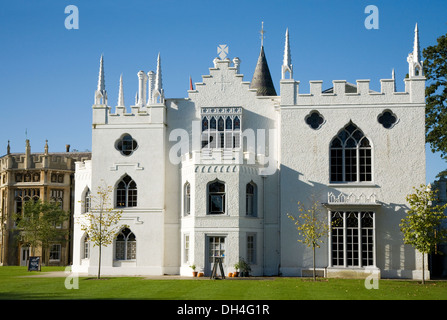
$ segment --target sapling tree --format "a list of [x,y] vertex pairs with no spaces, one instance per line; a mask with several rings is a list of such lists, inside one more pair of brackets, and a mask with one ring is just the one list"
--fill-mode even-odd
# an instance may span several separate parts
[[127,227],[126,225],[121,225],[119,224],[123,211],[121,210],[116,210],[112,205],[110,200],[113,193],[113,188],[109,186],[104,187],[98,187],[96,194],[92,194],[90,198],[90,210],[84,214],[77,221],[80,225],[82,231],[86,232],[94,246],[98,246],[99,252],[98,271],[97,278],[100,279],[101,273],[101,263],[102,247],[106,247],[111,244],[118,233],[121,229]]
[[324,214],[326,211],[322,209],[320,204],[315,200],[313,200],[309,207],[305,207],[302,203],[298,202],[298,209],[299,213],[298,216],[290,214],[287,214],[288,218],[293,222],[297,231],[298,231],[299,237],[297,241],[305,244],[309,247],[312,247],[313,257],[313,280],[316,281],[315,258],[315,249],[320,247],[320,243],[324,242],[323,239],[328,234],[329,228],[326,215]]
[[431,190],[431,186],[426,186],[423,184],[418,188],[414,188],[414,193],[407,195],[406,199],[411,207],[406,216],[401,221],[400,228],[403,234],[404,243],[412,245],[416,249],[422,254],[422,283],[425,283],[425,255],[433,252],[437,244],[441,243],[447,239],[447,230],[442,225],[442,220],[446,218],[444,211],[447,206],[447,204],[441,205],[434,205],[437,199],[436,195],[436,191]]

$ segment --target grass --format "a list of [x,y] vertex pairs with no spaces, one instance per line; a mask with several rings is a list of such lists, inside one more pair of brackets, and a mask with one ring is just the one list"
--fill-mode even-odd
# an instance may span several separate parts
[[101,280],[79,277],[79,289],[66,290],[64,277],[31,277],[29,276],[55,271],[64,271],[64,267],[43,267],[41,272],[28,272],[25,267],[0,267],[0,300],[90,300],[94,299],[163,300],[426,300],[447,300],[447,281],[428,281],[423,285],[417,281],[393,280],[380,280],[378,289],[365,289],[364,280],[344,279],[324,279],[314,282],[307,278],[282,278],[278,277],[244,280],[235,279],[221,280],[196,279],[186,280],[170,279],[164,280],[150,280],[143,277],[112,277]]

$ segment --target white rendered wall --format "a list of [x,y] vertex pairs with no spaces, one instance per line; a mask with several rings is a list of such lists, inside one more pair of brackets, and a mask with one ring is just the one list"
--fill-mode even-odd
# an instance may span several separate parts
[[[328,203],[328,192],[362,195],[369,195],[374,193],[381,204],[377,209],[364,207],[350,207],[341,209],[361,211],[374,210],[375,214],[376,266],[380,269],[381,277],[401,277],[410,278],[417,277],[422,267],[413,248],[403,244],[399,226],[407,208],[406,195],[412,192],[412,187],[425,183],[425,131],[424,114],[425,110],[423,80],[417,79],[409,83],[414,89],[409,93],[370,93],[364,88],[363,94],[321,94],[321,82],[318,89],[311,85],[312,94],[298,94],[298,82],[282,81],[281,90],[282,97],[281,116],[281,220],[281,264],[283,275],[300,275],[302,268],[312,268],[312,251],[296,241],[298,234],[293,224],[287,217],[287,213],[298,213],[297,200],[309,204],[309,198],[314,194],[320,203]],[[373,181],[364,183],[330,183],[330,151],[330,141],[351,121],[361,129],[372,145]],[[326,121],[320,129],[314,131],[303,120],[313,109],[321,113]],[[390,109],[400,120],[390,129],[385,129],[376,119],[385,109]],[[330,265],[327,240],[317,252],[316,265],[320,268],[325,268]],[[363,81],[360,85],[365,85],[369,82]],[[347,275],[352,269],[345,269]]]
[[[257,97],[255,91],[249,89],[249,85],[231,64],[230,60],[216,60],[214,68],[210,68],[210,74],[203,77],[203,83],[196,83],[196,90],[189,90],[189,99],[173,99],[167,101],[168,134],[178,128],[185,129],[191,138],[193,129],[193,121],[199,121],[198,127],[201,128],[201,108],[242,107],[242,130],[253,131],[256,141],[258,132],[264,136],[266,141],[265,149],[251,148],[250,160],[219,160],[219,152],[215,152],[215,156],[211,162],[203,162],[200,157],[200,152],[190,144],[189,154],[184,154],[182,161],[177,167],[181,169],[181,175],[176,179],[176,186],[172,190],[178,190],[180,196],[172,194],[166,196],[177,200],[179,217],[181,222],[181,274],[190,275],[192,270],[188,267],[193,263],[199,268],[203,268],[205,272],[209,271],[206,236],[226,236],[225,272],[232,272],[234,264],[242,257],[246,256],[246,239],[248,234],[256,236],[256,264],[252,265],[252,274],[258,275],[269,274],[277,274],[279,262],[278,209],[278,180],[277,161],[278,157],[277,144],[278,134],[276,121],[278,116],[275,106],[275,97]],[[207,184],[216,179],[225,182],[227,207],[224,215],[207,215]],[[252,181],[257,185],[257,217],[245,217],[245,192],[246,184]],[[191,185],[191,215],[186,217],[182,216],[183,186],[187,180]],[[190,258],[187,263],[183,255],[183,241],[185,233],[190,235]],[[265,167],[258,162],[265,158],[270,160],[269,170],[262,179],[260,168]],[[248,147],[245,146],[234,154],[235,159],[243,159]],[[255,153],[262,153],[265,157],[257,157]],[[166,165],[174,170],[174,164],[170,163]],[[170,148],[179,141],[170,142]],[[264,194],[268,195],[265,199]]]

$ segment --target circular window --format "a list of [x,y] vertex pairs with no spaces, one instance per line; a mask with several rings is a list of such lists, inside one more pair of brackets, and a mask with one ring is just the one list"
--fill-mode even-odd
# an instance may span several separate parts
[[116,143],[116,149],[120,151],[122,155],[128,156],[132,154],[137,148],[138,146],[137,141],[133,139],[131,135],[127,134],[124,134]]

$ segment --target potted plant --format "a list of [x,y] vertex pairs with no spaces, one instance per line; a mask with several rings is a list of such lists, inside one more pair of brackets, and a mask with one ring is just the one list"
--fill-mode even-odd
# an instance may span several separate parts
[[241,259],[240,258],[239,265],[241,271],[240,273],[242,277],[248,277],[251,270],[250,264],[243,259]]
[[234,266],[235,272],[233,274],[234,277],[238,277],[239,273],[240,266],[239,262],[235,263]]
[[196,266],[194,264],[189,267],[193,270],[192,274],[193,272],[193,277],[197,277],[198,272],[194,270],[196,269]]

